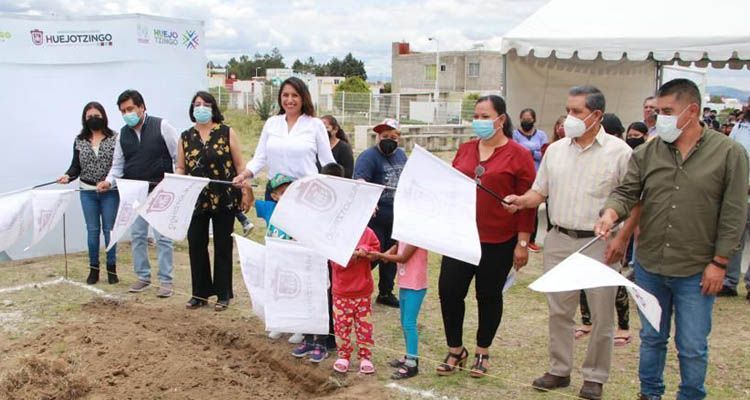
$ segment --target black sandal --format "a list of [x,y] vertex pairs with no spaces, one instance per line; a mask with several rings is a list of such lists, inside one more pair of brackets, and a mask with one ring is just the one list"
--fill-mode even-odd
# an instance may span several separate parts
[[[437,367],[436,371],[439,376],[448,376],[452,375],[460,368],[464,368],[469,355],[468,350],[464,347],[461,352],[457,354],[449,352],[445,358],[442,364]],[[457,360],[456,364],[452,365],[447,362],[452,359]]]
[[217,311],[223,311],[229,308],[229,300],[219,300],[215,303],[214,308],[214,310]]
[[393,368],[400,368],[404,366],[406,356],[402,358],[394,359],[388,362],[388,365]]
[[189,309],[196,309],[204,306],[207,305],[207,301],[192,297],[186,304],[186,308]]
[[419,361],[417,358],[415,366],[408,366],[404,364],[395,371],[393,373],[391,376],[391,379],[396,380],[401,380],[410,378],[418,375],[418,369]]
[[480,378],[485,376],[487,372],[487,368],[483,364],[484,361],[490,359],[489,355],[480,354],[476,353],[475,356],[475,362],[470,371],[470,376],[474,378]]

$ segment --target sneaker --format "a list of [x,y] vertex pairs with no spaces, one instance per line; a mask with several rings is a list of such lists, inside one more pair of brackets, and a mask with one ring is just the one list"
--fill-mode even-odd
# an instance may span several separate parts
[[535,243],[531,242],[533,243],[528,243],[527,247],[529,251],[534,252],[532,253],[537,253],[541,251],[541,247]]
[[270,331],[268,335],[269,338],[275,340],[279,339],[282,335],[282,332],[274,331]]
[[252,231],[254,228],[254,224],[248,220],[245,220],[242,224],[243,234],[244,236],[248,236]]
[[149,247],[155,247],[156,245],[155,239],[151,237],[148,237],[147,239],[147,243]]
[[304,335],[300,333],[294,333],[288,340],[289,343],[296,344],[302,343],[304,339]]
[[302,358],[312,353],[316,348],[313,344],[307,343],[301,343],[300,345],[293,350],[291,354],[295,357],[298,358]]
[[146,281],[138,280],[129,288],[129,292],[133,293],[137,293],[142,292],[150,286],[150,282]]
[[172,296],[174,292],[173,289],[173,285],[170,283],[162,283],[157,293],[157,297],[164,298],[168,298]]
[[399,308],[399,301],[393,294],[389,294],[385,295],[381,294],[377,296],[376,303],[386,306],[395,308]]
[[310,356],[309,361],[313,363],[319,363],[328,358],[329,354],[324,347],[320,346],[316,346],[312,352]]
[[738,296],[736,289],[731,288],[727,286],[723,286],[722,288],[717,294],[718,297],[734,297]]

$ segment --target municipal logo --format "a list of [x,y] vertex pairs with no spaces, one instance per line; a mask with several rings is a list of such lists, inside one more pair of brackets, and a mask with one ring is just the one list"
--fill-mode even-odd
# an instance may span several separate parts
[[141,24],[137,24],[137,39],[138,43],[144,44],[148,44],[150,43],[149,34],[149,28],[145,25]]
[[295,200],[296,202],[320,212],[330,211],[336,204],[336,194],[334,189],[318,180],[314,180],[309,182],[300,182],[300,193]]
[[12,34],[10,32],[4,31],[0,31],[0,43],[8,41],[12,38]]
[[30,31],[31,37],[33,44],[37,46],[41,46],[43,43],[44,35],[43,31],[36,29]]
[[149,205],[147,212],[161,212],[167,210],[171,206],[174,201],[175,197],[174,193],[162,190],[153,196],[152,200]]
[[163,29],[154,29],[153,33],[154,35],[154,41],[156,44],[177,46],[179,43],[179,33],[175,31],[171,30]]
[[198,35],[199,34],[195,31],[188,30],[183,33],[182,39],[183,37],[183,43],[186,47],[188,49],[197,49],[197,48],[199,44]]

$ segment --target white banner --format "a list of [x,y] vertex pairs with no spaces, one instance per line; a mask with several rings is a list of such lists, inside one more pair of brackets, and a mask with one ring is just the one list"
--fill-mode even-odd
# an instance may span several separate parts
[[119,205],[116,218],[113,229],[110,235],[110,242],[106,249],[108,250],[117,243],[117,242],[127,231],[134,222],[138,216],[137,210],[140,205],[145,204],[148,194],[148,182],[142,181],[122,179],[116,179],[119,196]]
[[208,184],[209,179],[166,173],[164,179],[152,190],[145,203],[138,208],[138,213],[156,230],[162,235],[176,241],[182,240],[186,237],[197,199],[203,189]]
[[24,249],[27,250],[36,244],[54,228],[60,220],[67,209],[75,190],[31,190],[31,198],[33,221],[33,235],[31,244]]
[[401,174],[394,201],[394,222],[392,238],[478,266],[481,256],[481,248],[476,220],[476,186],[474,181],[416,144]]
[[237,246],[243,279],[252,301],[253,312],[260,318],[264,318],[265,282],[264,283],[265,267],[265,246],[233,233]]
[[266,330],[271,331],[314,334],[329,334],[327,297],[328,271],[326,258],[294,241],[267,237],[265,254],[266,266],[264,277],[266,295],[264,307]]
[[25,191],[20,193],[0,197],[0,252],[4,251],[12,246],[31,228],[33,219],[31,211],[30,191]]
[[384,187],[360,181],[322,175],[317,175],[300,179],[290,185],[275,209],[270,222],[301,243],[340,265],[347,265],[371,217]]
[[533,290],[541,292],[556,292],[569,291],[600,287],[625,286],[640,310],[646,317],[648,321],[656,331],[659,331],[662,311],[657,299],[650,293],[639,287],[616,271],[596,260],[577,252],[571,255],[532,283],[529,287]]

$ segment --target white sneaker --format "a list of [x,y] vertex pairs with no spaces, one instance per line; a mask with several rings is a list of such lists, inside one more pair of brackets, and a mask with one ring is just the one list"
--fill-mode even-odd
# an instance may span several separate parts
[[245,236],[249,235],[252,231],[254,228],[254,224],[248,220],[246,220],[245,223],[242,224],[243,234]]
[[274,331],[270,331],[268,335],[269,338],[275,340],[279,339],[282,335],[282,332]]
[[296,344],[302,343],[304,339],[304,335],[300,333],[294,333],[288,340],[289,343]]

